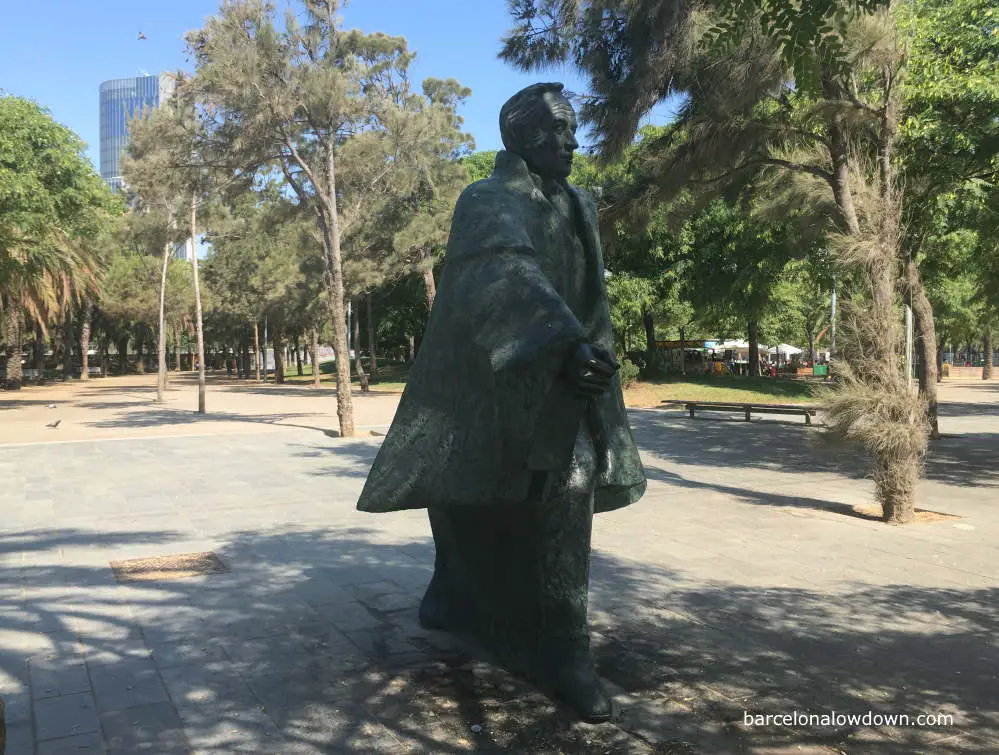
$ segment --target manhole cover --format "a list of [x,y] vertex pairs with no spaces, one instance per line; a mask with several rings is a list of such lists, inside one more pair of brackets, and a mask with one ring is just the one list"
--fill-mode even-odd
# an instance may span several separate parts
[[118,582],[150,581],[178,579],[203,575],[230,572],[229,567],[213,552],[182,554],[109,562]]

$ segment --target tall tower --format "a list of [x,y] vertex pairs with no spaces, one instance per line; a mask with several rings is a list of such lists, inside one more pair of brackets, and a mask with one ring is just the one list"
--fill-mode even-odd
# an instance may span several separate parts
[[128,121],[145,110],[158,107],[173,93],[176,83],[175,77],[167,73],[109,80],[100,84],[100,174],[114,192],[121,191],[123,182],[120,167],[121,158],[128,143]]

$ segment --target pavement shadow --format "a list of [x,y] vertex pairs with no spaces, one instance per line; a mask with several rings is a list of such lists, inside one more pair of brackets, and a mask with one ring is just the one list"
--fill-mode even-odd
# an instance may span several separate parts
[[[803,423],[780,421],[767,423],[721,420],[712,417],[691,419],[673,412],[660,410],[633,410],[629,414],[633,431],[640,447],[666,462],[719,468],[768,470],[796,473],[824,472],[856,480],[868,478],[870,465],[862,453],[850,448],[826,442],[821,428],[808,428]],[[999,433],[962,433],[931,442],[924,468],[925,479],[946,483],[974,487],[999,486],[999,468],[994,462],[999,456]],[[983,404],[940,404],[952,416],[973,416]],[[743,496],[752,492],[734,487],[725,491]]]
[[[336,386],[325,383],[319,388],[315,388],[312,383],[301,383],[292,385],[228,384],[223,387],[227,392],[271,396],[301,397],[306,395],[311,396],[327,396],[331,398],[336,398]],[[367,392],[361,391],[359,387],[352,385],[351,395],[355,399],[362,399],[366,397],[393,395],[401,395],[397,391],[377,391],[377,383],[372,383],[373,388]]]
[[708,482],[693,480],[676,473],[646,465],[645,470],[648,479],[692,490],[707,490],[731,496],[744,502],[780,508],[794,508],[828,512],[850,516],[871,521],[881,521],[880,517],[859,510],[848,504],[800,495],[791,495]]
[[[430,538],[386,539],[385,533],[360,527],[236,531],[215,550],[229,572],[185,579],[117,584],[105,561],[71,566],[77,549],[100,548],[167,554],[180,534],[166,531],[107,536],[80,530],[5,536],[0,544],[5,602],[0,625],[4,641],[0,660],[10,742],[21,742],[32,729],[31,697],[43,708],[56,698],[91,695],[109,748],[129,752],[376,752],[762,752],[764,747],[818,745],[849,753],[994,752],[999,745],[999,702],[995,696],[999,590],[959,590],[860,585],[839,593],[697,581],[684,576],[682,563],[651,566],[596,552],[593,556],[591,602],[595,646],[600,672],[622,691],[622,717],[612,725],[586,726],[473,648],[416,625],[416,610],[434,558]],[[956,727],[759,728],[740,726],[744,712],[795,712],[953,713]],[[36,716],[36,730],[58,725]]]
[[714,467],[727,467],[792,472],[824,472],[843,475],[855,479],[864,478],[863,465],[857,465],[861,456],[850,449],[833,446],[822,441],[820,428],[805,426],[803,422],[774,421],[745,421],[714,417],[696,417],[692,420],[684,414],[669,410],[652,409],[629,411],[632,429],[639,446],[663,460],[680,464]]
[[980,416],[999,417],[999,396],[997,394],[995,404],[990,402],[992,392],[999,393],[999,389],[991,386],[976,386],[977,391],[984,394],[982,402],[955,402],[951,401],[939,403],[938,413],[941,418],[947,418],[965,416]]
[[[999,622],[998,589],[929,589],[897,584],[884,586],[856,585],[835,593],[796,588],[763,588],[712,582],[692,584],[676,573],[598,556],[594,565],[594,602],[601,605],[608,620],[595,626],[605,637],[597,652],[604,674],[622,688],[672,709],[669,719],[682,731],[689,723],[684,716],[701,720],[701,731],[717,725],[709,752],[755,751],[773,737],[787,745],[826,747],[844,753],[994,752],[999,744],[999,702],[994,693],[999,650],[991,640]],[[954,727],[886,726],[874,729],[859,725],[841,727],[741,728],[725,747],[725,724],[742,723],[744,713],[864,713],[868,712],[954,715]],[[634,732],[652,734],[653,727],[636,719]],[[638,706],[633,712],[640,719],[649,708]]]
[[287,421],[292,419],[316,416],[311,413],[297,413],[291,412],[253,415],[216,411],[202,414],[192,411],[185,411],[170,409],[143,409],[119,414],[114,418],[83,423],[87,426],[104,429],[117,428],[136,428],[157,427],[173,425],[194,425],[204,423],[232,422],[258,424],[305,429],[319,432],[335,438],[336,430]]
[[962,433],[931,442],[925,468],[925,478],[932,480],[968,487],[999,487],[999,466],[995,463],[999,456],[999,433]]

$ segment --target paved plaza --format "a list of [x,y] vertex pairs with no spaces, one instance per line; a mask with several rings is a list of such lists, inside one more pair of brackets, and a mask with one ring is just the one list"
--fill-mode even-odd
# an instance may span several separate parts
[[[821,444],[821,430],[793,417],[743,422],[721,415],[690,419],[683,411],[632,409],[631,416],[650,480],[647,496],[633,507],[596,517],[590,610],[598,665],[620,702],[620,720],[599,727],[572,722],[563,710],[468,648],[416,625],[416,609],[432,568],[433,544],[425,512],[366,515],[353,510],[364,481],[397,396],[358,397],[358,438],[336,439],[333,393],[294,387],[213,387],[208,400],[215,417],[197,418],[190,384],[175,385],[165,406],[150,406],[152,378],[0,394],[0,695],[6,703],[8,753],[444,753],[457,752],[574,753],[990,753],[999,751],[999,383],[965,382],[942,386],[942,440],[934,443],[919,494],[922,521],[903,527],[886,526],[868,515],[873,490],[859,458]],[[118,582],[111,561],[214,552],[229,571],[204,576]],[[745,715],[867,713],[953,716],[953,725],[752,726]]]

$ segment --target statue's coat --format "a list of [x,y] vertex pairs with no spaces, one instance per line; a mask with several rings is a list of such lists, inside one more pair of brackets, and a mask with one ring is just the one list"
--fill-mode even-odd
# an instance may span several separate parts
[[596,342],[613,354],[613,341],[595,204],[588,194],[570,186],[583,253],[579,253],[568,223],[541,191],[540,183],[519,156],[500,150],[492,176],[466,187],[456,205],[438,292],[398,410],[371,469],[356,508],[365,512],[385,512],[434,506],[486,504],[524,500],[536,471],[559,471],[569,465],[580,422],[586,422],[597,450],[599,469],[594,500],[594,512],[617,509],[637,501],[644,493],[647,479],[628,422],[618,375],[605,394],[589,402],[577,397],[559,370],[581,342]]

